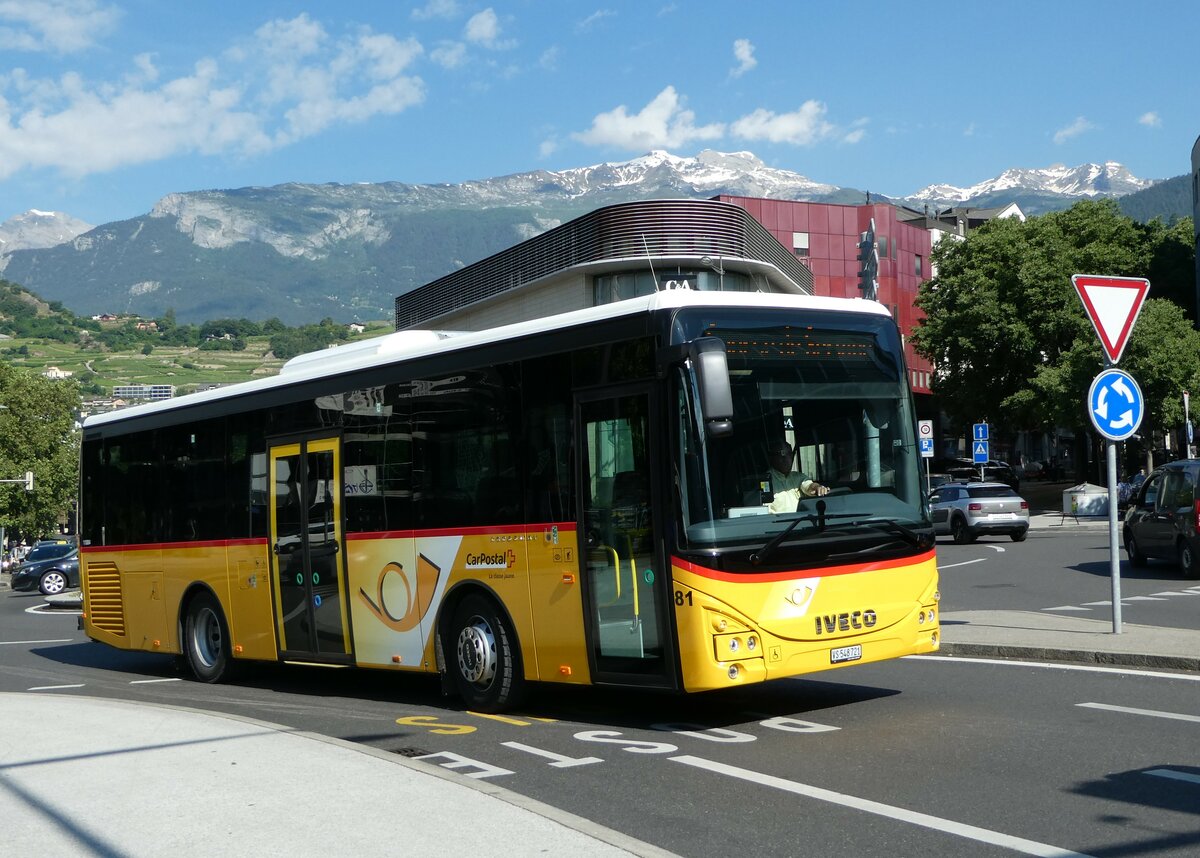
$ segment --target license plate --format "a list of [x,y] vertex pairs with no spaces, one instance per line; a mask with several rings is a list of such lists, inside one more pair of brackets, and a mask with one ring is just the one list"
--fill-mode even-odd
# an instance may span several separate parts
[[860,660],[862,657],[862,645],[854,645],[850,646],[834,648],[830,650],[830,658],[831,664]]

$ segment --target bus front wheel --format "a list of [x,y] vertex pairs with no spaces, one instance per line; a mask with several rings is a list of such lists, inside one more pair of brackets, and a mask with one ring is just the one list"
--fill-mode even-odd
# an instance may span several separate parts
[[515,634],[506,618],[491,599],[478,592],[465,597],[456,609],[451,630],[451,653],[447,660],[458,692],[469,708],[484,712],[502,711],[518,703],[524,692],[524,681]]
[[226,678],[229,672],[231,659],[228,628],[218,601],[211,593],[201,592],[194,597],[188,606],[184,627],[184,648],[188,665],[195,677],[203,682],[214,683]]

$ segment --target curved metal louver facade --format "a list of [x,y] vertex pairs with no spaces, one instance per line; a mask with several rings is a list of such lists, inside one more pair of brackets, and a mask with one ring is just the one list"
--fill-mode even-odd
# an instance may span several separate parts
[[709,200],[657,200],[621,204],[604,207],[395,298],[395,328],[400,331],[582,264],[628,259],[688,257],[747,258],[771,264],[803,290],[812,293],[812,272],[743,208],[727,203]]

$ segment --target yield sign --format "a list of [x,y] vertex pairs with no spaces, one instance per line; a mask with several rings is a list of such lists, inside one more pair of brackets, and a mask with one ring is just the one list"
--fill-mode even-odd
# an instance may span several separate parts
[[1116,364],[1120,359],[1149,289],[1149,281],[1143,278],[1112,277],[1076,274],[1072,276],[1072,282],[1084,305],[1111,364]]

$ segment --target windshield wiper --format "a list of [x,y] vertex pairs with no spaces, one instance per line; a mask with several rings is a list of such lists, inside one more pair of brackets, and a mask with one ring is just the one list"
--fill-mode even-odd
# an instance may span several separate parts
[[915,547],[926,549],[932,547],[933,541],[930,534],[921,534],[893,519],[879,518],[846,523],[850,526],[859,526],[874,527],[898,535]]
[[827,503],[823,500],[818,500],[816,504],[816,514],[810,514],[793,518],[786,527],[757,551],[751,554],[749,558],[753,565],[759,565],[767,560],[779,546],[795,529],[802,522],[808,522],[813,524],[815,529],[809,533],[822,533],[826,528],[826,518],[842,518],[853,517],[855,513],[845,513],[826,515]]
[[[825,514],[825,501],[817,501],[817,513],[797,517],[789,522],[788,526],[749,558],[753,565],[759,565],[767,560],[801,522],[809,522],[815,525],[814,530],[804,535],[823,533],[829,528],[825,520],[832,518],[854,518],[858,513]],[[835,526],[839,529],[862,527],[868,527],[892,533],[899,536],[913,546],[924,549],[932,547],[932,542],[928,535],[919,533],[893,519],[876,518],[842,522]]]

